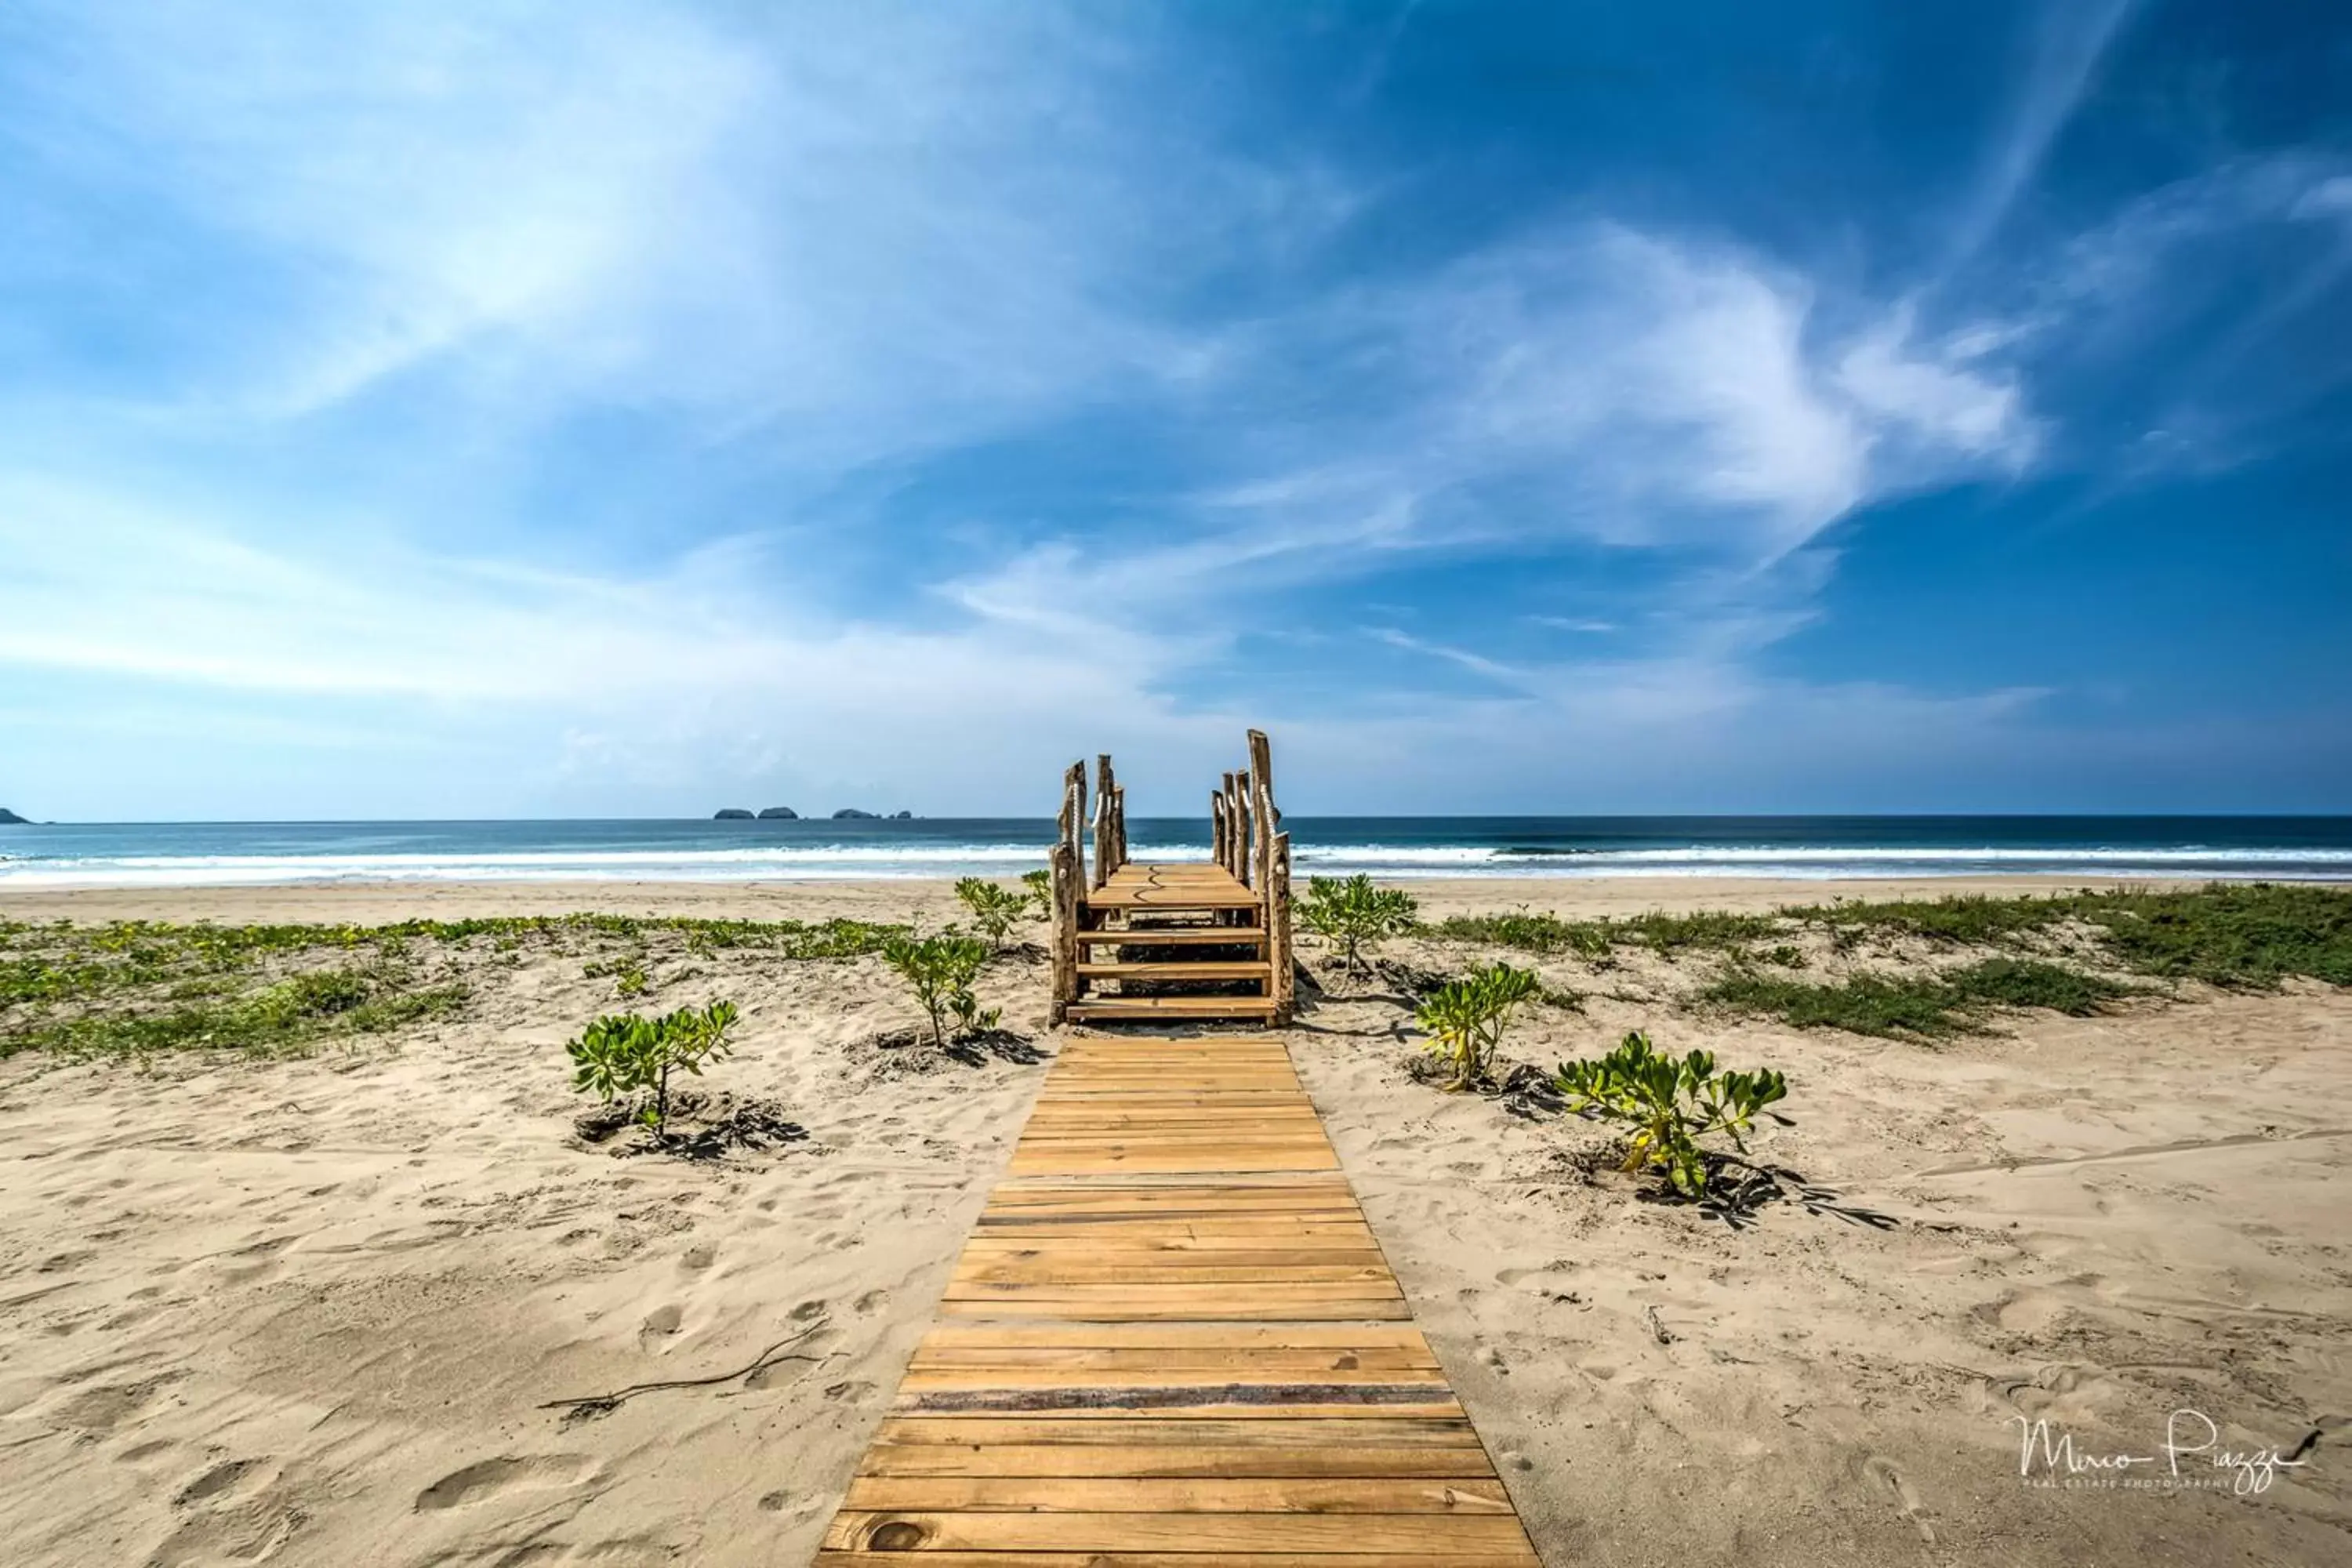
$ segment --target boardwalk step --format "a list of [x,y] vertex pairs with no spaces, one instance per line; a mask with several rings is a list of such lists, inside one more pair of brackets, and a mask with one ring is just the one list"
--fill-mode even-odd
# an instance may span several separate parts
[[1265,940],[1266,931],[1261,926],[1144,928],[1082,931],[1077,934],[1080,944],[1185,945],[1260,944]]
[[1217,883],[1140,883],[1122,885],[1115,881],[1085,896],[1085,904],[1093,909],[1148,910],[1160,911],[1225,909],[1263,909],[1264,901],[1262,895],[1236,882]]
[[1076,1021],[1113,1021],[1122,1019],[1248,1017],[1265,1017],[1273,1013],[1275,1003],[1264,997],[1238,996],[1155,996],[1151,997],[1083,998],[1067,1005],[1067,1016]]
[[1271,964],[1263,960],[1223,962],[1146,962],[1082,963],[1076,973],[1084,978],[1134,980],[1265,980],[1272,973]]

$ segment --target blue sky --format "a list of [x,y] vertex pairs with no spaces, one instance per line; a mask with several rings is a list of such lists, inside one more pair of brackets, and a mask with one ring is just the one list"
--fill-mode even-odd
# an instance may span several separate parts
[[904,805],[929,815],[1044,812],[1069,756],[1116,750],[1140,811],[1190,811],[1249,722],[1273,730],[1295,811],[2352,810],[2352,17],[2335,3],[1476,5],[44,4],[0,13],[0,802],[67,819],[704,814],[719,805]]

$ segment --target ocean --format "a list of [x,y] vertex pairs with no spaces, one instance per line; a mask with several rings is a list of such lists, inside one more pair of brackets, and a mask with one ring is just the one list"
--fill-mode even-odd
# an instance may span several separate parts
[[[2281,879],[2352,881],[2352,817],[2031,816],[1299,817],[1288,818],[1297,875],[1622,877],[1743,877],[1804,879],[1984,875],[2158,879]],[[548,821],[54,825],[0,828],[0,889],[404,881],[662,880],[728,881],[1015,875],[1043,864],[1054,826],[1044,819],[929,819],[907,821]],[[1129,828],[1138,859],[1206,858],[1209,829],[1205,820],[1134,818]]]

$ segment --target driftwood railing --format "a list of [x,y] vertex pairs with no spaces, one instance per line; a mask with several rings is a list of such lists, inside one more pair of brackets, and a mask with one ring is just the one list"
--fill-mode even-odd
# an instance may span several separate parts
[[[1246,767],[1227,773],[1211,797],[1212,860],[1223,878],[1195,865],[1142,866],[1130,861],[1124,795],[1108,754],[1097,756],[1090,816],[1088,782],[1084,763],[1074,763],[1065,773],[1056,843],[1050,858],[1053,925],[1054,1016],[1058,1023],[1076,1006],[1089,1016],[1258,1016],[1286,1025],[1296,1004],[1291,936],[1290,844],[1273,797],[1270,741],[1263,731],[1248,731]],[[1090,963],[1087,948],[1112,945],[1113,936],[1133,931],[1135,947],[1209,941],[1215,926],[1235,927],[1234,945],[1254,947],[1260,956],[1245,962]],[[1255,996],[1137,990],[1194,984],[1201,969],[1215,969],[1220,982],[1255,976]],[[1121,989],[1117,997],[1090,996],[1090,981],[1116,970]],[[1257,896],[1243,903],[1233,897],[1236,886]],[[1091,877],[1085,839],[1090,826],[1093,842]],[[1184,902],[1187,889],[1199,901]]]

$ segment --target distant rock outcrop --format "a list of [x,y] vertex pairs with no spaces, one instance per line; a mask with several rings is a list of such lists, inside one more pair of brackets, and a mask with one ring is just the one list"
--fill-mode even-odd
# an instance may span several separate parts
[[787,806],[772,806],[760,810],[758,814],[759,820],[798,820],[798,815],[794,809]]
[[0,826],[14,825],[32,825],[29,820],[21,816],[5,807],[0,807]]
[[834,820],[881,820],[879,814],[856,808],[842,808],[832,814]]
[[914,814],[909,810],[902,809],[891,815],[890,820],[913,820]]
[[746,821],[754,820],[754,815],[751,810],[740,808],[722,808],[714,814],[714,820],[730,821]]

